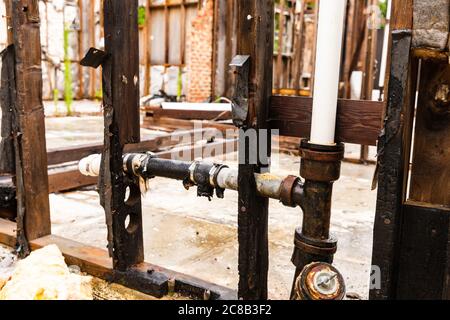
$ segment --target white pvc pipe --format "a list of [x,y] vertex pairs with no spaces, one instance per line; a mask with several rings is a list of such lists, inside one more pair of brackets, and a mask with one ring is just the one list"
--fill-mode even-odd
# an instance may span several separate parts
[[314,144],[325,145],[335,145],[335,135],[338,93],[339,87],[339,81],[344,24],[347,0],[320,0],[316,56],[312,121],[312,125],[310,142]]

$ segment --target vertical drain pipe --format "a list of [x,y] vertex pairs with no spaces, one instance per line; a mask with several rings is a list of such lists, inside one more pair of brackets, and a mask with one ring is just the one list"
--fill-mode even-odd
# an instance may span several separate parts
[[[308,288],[313,291],[321,292],[322,282],[298,283],[307,278],[304,273],[309,272],[311,263],[320,263],[331,264],[337,248],[337,242],[330,234],[331,203],[333,182],[339,179],[341,163],[344,155],[344,145],[335,142],[336,119],[341,57],[345,16],[347,0],[320,0],[317,44],[313,110],[310,140],[303,140],[300,147],[301,161],[300,175],[305,179],[304,189],[303,214],[303,223],[301,228],[297,228],[295,236],[295,247],[292,261],[296,269],[291,298],[298,299],[309,295],[304,292],[299,292],[300,288]],[[317,295],[316,299],[330,299],[343,298],[341,285],[340,290],[328,295]]]

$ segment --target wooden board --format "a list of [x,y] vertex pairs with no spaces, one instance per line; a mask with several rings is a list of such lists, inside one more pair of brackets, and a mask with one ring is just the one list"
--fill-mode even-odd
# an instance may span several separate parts
[[[337,140],[341,142],[375,146],[381,132],[382,124],[382,117],[384,105],[382,102],[366,101],[357,101],[340,99],[338,103],[337,125],[336,132]],[[269,122],[271,129],[280,129],[280,135],[308,138],[310,134],[311,126],[312,105],[313,101],[312,98],[300,97],[272,96],[269,112]]]
[[[212,299],[218,299],[229,300],[236,299],[236,292],[230,289],[203,281],[197,278],[173,271],[145,262],[131,268],[125,272],[114,271],[112,267],[112,263],[107,251],[71,240],[53,235],[52,235],[30,241],[32,251],[53,244],[57,245],[63,254],[67,265],[75,265],[80,267],[81,271],[107,281],[111,281],[156,297],[161,298],[168,293],[168,279],[175,279],[175,292],[187,295],[198,299],[202,299],[205,292],[210,290]],[[14,248],[16,245],[15,223],[0,218],[0,243]]]
[[378,148],[379,152],[378,187],[377,205],[374,226],[372,265],[377,266],[381,269],[381,287],[371,288],[370,295],[370,300],[381,300],[396,299],[398,272],[398,259],[399,241],[401,233],[402,213],[402,206],[406,197],[406,182],[408,175],[412,128],[417,80],[417,62],[411,55],[412,27],[412,0],[400,1],[393,0],[392,41],[390,58],[391,64],[389,68],[389,84],[387,94],[387,104],[383,135],[380,138]]
[[[270,156],[270,138],[267,142],[266,154],[259,152],[263,141],[260,141],[257,153],[259,158],[257,163],[252,163],[248,160],[254,156],[249,154],[251,149],[246,140],[241,138],[240,158],[246,161],[239,164],[239,174],[238,181],[239,189],[238,206],[239,278],[239,298],[246,300],[266,300],[268,293],[268,270],[269,266],[268,237],[268,199],[257,196],[254,173],[258,173],[268,166],[267,160]],[[274,0],[250,0],[237,2],[237,36],[237,55],[250,55],[250,72],[248,84],[236,82],[235,99],[241,92],[242,86],[248,89],[248,97],[248,114],[245,128],[258,130],[259,139],[263,137],[263,133],[258,129],[268,129],[267,119],[272,91],[273,70]]]
[[398,281],[396,298],[405,300],[409,299],[416,300],[446,300],[450,299],[450,272],[449,268],[450,246],[450,240],[449,236],[450,228],[450,208],[445,208],[441,206],[431,206],[425,203],[409,202],[404,207],[404,220],[402,224],[401,250],[399,252]]
[[438,205],[444,205],[450,207],[450,101],[450,68],[448,63],[444,63],[428,61],[423,61],[421,75],[414,141],[414,150],[411,177],[411,181],[409,198],[415,201],[428,203]]
[[[215,129],[209,128],[204,129],[187,131],[179,131],[168,134],[166,134],[150,139],[144,140],[138,143],[125,145],[124,153],[145,152],[156,152],[163,148],[179,145],[180,138],[191,137],[191,142],[194,137],[199,135],[203,138],[208,139],[214,138],[218,135],[219,131]],[[48,151],[48,165],[55,165],[74,161],[78,161],[87,156],[100,153],[103,151],[103,144],[97,144],[90,144],[52,149]]]
[[0,53],[1,62],[0,87],[0,104],[1,112],[0,135],[0,174],[11,174],[15,172],[14,153],[12,129],[13,121],[13,104],[15,99],[13,90],[15,87],[14,71],[15,67],[15,61],[14,46],[9,46]]
[[[123,149],[125,145],[139,143],[140,139],[139,79],[139,34],[137,22],[138,0],[123,1],[105,0],[103,9],[105,41],[105,50],[109,57],[102,65],[104,120],[104,146],[99,186],[101,203],[105,210],[108,233],[108,244],[109,252],[113,259],[114,269],[124,271],[134,265],[144,261],[141,197],[138,182],[127,178],[123,173]],[[129,190],[129,196],[126,200],[126,190]]]
[[26,254],[26,242],[24,238],[31,240],[50,234],[50,213],[48,193],[47,159],[45,133],[44,110],[42,100],[42,81],[41,58],[39,3],[35,0],[19,0],[12,2],[12,24],[15,54],[15,77],[16,81],[15,114],[16,119],[13,128],[15,135],[15,154],[18,207],[17,213],[19,239]]
[[188,110],[180,110],[162,109],[158,107],[145,107],[147,117],[152,117],[156,119],[163,117],[173,118],[177,119],[194,120],[231,120],[231,112],[221,111],[210,111]]

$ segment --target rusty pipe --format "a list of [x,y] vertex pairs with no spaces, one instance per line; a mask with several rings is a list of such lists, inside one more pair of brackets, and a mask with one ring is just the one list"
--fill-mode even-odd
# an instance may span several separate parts
[[[224,189],[238,191],[238,170],[223,165],[197,161],[191,162],[175,160],[160,159],[151,154],[126,154],[123,158],[123,166],[124,172],[146,180],[156,177],[160,177],[183,181],[185,187],[197,186],[200,189],[199,196],[203,196],[212,197],[215,190],[218,197],[222,198]],[[295,207],[300,206],[303,199],[303,183],[299,177],[290,176],[286,177],[282,177],[268,173],[262,174],[255,174],[255,179],[258,196],[279,200],[286,206]],[[100,171],[101,155],[97,154],[83,159],[79,162],[79,169],[82,174],[89,176],[98,176]]]
[[294,242],[295,246],[292,261],[296,268],[291,297],[293,300],[299,294],[296,290],[295,284],[305,267],[315,262],[332,263],[337,247],[337,241],[330,233],[331,205],[332,199],[333,183],[339,179],[340,175],[341,164],[344,154],[344,144],[339,144],[332,146],[326,146],[310,144],[307,140],[303,140],[300,147],[301,163],[300,175],[304,180],[301,197],[298,201],[303,212],[303,221],[302,226],[296,229]]

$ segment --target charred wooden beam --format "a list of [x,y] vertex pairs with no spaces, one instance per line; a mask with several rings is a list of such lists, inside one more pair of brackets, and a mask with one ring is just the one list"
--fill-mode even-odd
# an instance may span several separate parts
[[51,230],[48,190],[47,159],[45,133],[44,110],[42,100],[42,79],[40,33],[39,5],[37,0],[13,0],[12,5],[12,17],[11,22],[15,55],[15,88],[16,92],[14,106],[14,126],[13,124],[18,208],[17,219],[17,229],[19,245],[25,254],[27,250],[27,240],[32,240],[50,234]]
[[[382,124],[382,118],[384,105],[382,102],[370,101],[350,100],[340,99],[338,103],[337,125],[336,132],[336,139],[341,142],[375,146],[381,132]],[[272,129],[278,129],[281,136],[291,136],[295,137],[308,138],[311,130],[312,98],[300,97],[272,96],[271,101],[271,105],[269,111],[269,124]]]
[[[130,267],[144,261],[141,199],[138,182],[128,179],[124,176],[122,164],[122,153],[126,144],[140,143],[139,83],[139,39],[137,19],[138,0],[105,0],[103,8],[105,36],[105,51],[109,57],[103,64],[103,100],[105,123],[105,136],[102,169],[102,173],[99,185],[102,205],[105,209],[108,232],[108,238],[110,254],[113,259],[114,268],[121,271],[125,271]],[[130,191],[129,199],[125,199],[127,187]]]
[[13,124],[14,118],[13,114],[15,97],[15,59],[14,46],[10,45],[4,50],[0,54],[2,62],[0,89],[0,106],[1,110],[0,139],[0,174],[14,174],[15,170],[14,151]]
[[417,75],[417,64],[411,53],[413,10],[412,0],[400,1],[393,1],[392,41],[390,74],[389,79],[387,106],[383,133],[379,140],[379,152],[378,195],[374,231],[374,235],[372,265],[380,267],[381,288],[371,288],[370,299],[395,299],[398,276],[398,255],[401,223],[402,219],[402,207],[406,194],[406,182],[408,173]]
[[450,228],[450,207],[410,201],[403,206],[403,212],[404,219],[402,223],[402,233],[400,241],[401,247],[399,251],[398,268],[398,278],[396,292],[396,299],[409,300],[446,300],[450,299],[450,282],[448,264],[450,256],[449,236]]
[[[268,261],[268,200],[257,196],[254,174],[266,171],[269,165],[270,151],[270,139],[267,139],[267,154],[258,157],[258,163],[251,163],[250,149],[255,152],[246,138],[241,136],[240,140],[241,146],[238,184],[239,184],[238,238],[239,244],[239,298],[246,300],[256,300],[267,299]],[[261,130],[268,129],[267,120],[272,90],[273,64],[274,0],[237,1],[237,25],[237,55],[250,55],[250,72],[248,86],[248,115],[244,126],[244,130],[257,130],[258,142],[264,138]],[[234,94],[239,95],[240,91]]]
[[[438,61],[426,60],[421,63],[420,82],[415,123],[414,146],[410,179],[408,201],[403,207],[401,227],[401,237],[399,241],[398,261],[398,281],[396,291],[396,299],[431,299],[446,300],[450,298],[450,272],[449,268],[450,250],[449,242],[450,226],[450,69],[447,61],[443,63]],[[450,8],[447,2],[446,9]]]
[[11,176],[2,176],[0,179],[0,217],[8,219],[15,219],[17,206],[16,197],[15,184],[14,186],[13,180]]

